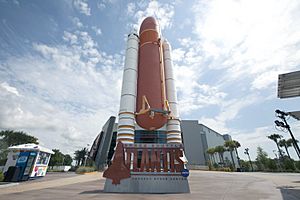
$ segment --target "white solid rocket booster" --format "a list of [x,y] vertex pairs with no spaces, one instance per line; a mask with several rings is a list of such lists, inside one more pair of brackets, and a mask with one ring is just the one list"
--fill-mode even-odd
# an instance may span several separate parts
[[174,77],[173,70],[173,64],[171,54],[171,47],[167,40],[164,40],[163,45],[164,62],[165,72],[165,84],[166,88],[167,98],[169,105],[170,112],[170,116],[167,122],[167,143],[182,143],[181,132],[179,116],[179,114],[177,106],[177,92],[176,90]]
[[132,33],[128,35],[127,46],[125,57],[125,63],[123,75],[123,79],[121,95],[120,106],[118,126],[117,137],[117,141],[121,141],[122,143],[133,144],[134,142],[135,118],[136,97],[137,93],[137,77],[138,57],[139,39],[137,33]]

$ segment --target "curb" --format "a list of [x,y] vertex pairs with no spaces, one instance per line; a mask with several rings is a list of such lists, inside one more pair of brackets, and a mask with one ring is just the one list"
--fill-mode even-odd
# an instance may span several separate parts
[[20,184],[18,183],[7,183],[5,184],[0,184],[0,189],[3,188],[15,186]]

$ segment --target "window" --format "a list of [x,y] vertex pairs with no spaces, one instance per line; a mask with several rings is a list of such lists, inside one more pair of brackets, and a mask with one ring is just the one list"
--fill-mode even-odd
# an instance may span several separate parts
[[162,131],[156,130],[152,131],[144,130],[136,130],[135,133],[135,143],[156,143],[163,144],[167,143],[166,138],[166,131]]
[[48,164],[49,156],[51,154],[43,152],[39,152],[39,153],[36,164],[47,165]]

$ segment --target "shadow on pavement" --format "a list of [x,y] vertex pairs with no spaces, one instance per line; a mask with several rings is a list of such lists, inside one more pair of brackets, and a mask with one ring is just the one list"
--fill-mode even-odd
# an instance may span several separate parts
[[289,186],[287,187],[277,187],[277,189],[281,189],[280,190],[283,200],[299,200],[300,198],[300,189],[295,189],[295,187]]
[[293,183],[300,183],[300,181],[293,181]]
[[103,190],[91,190],[89,191],[84,191],[78,194],[92,194],[103,193]]

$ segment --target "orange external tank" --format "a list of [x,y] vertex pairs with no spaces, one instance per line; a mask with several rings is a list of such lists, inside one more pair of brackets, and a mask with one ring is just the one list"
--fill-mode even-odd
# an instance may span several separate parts
[[167,117],[168,113],[166,97],[165,86],[163,59],[162,46],[160,40],[158,25],[156,21],[153,17],[147,17],[142,23],[140,29],[139,35],[140,39],[139,50],[138,71],[137,86],[136,117],[136,121],[139,126],[147,130],[155,130],[161,128],[167,121]]

